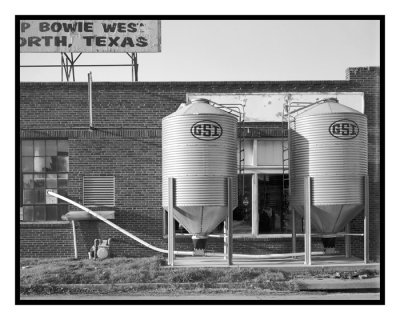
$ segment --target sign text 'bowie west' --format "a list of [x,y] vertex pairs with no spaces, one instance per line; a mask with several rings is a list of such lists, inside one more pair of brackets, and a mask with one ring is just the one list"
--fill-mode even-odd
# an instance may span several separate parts
[[114,53],[135,52],[161,52],[161,24],[160,20],[53,20],[22,20],[20,23],[20,52],[38,52],[42,53],[71,52],[98,53],[110,52]]

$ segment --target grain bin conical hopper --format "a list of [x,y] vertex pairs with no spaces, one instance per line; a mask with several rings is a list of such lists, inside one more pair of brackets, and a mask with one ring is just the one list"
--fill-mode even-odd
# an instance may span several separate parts
[[323,233],[335,233],[343,230],[346,224],[362,211],[364,206],[364,179],[368,172],[367,137],[367,119],[365,115],[353,109],[338,103],[337,99],[327,99],[304,109],[296,115],[290,130],[290,187],[291,191],[290,202],[291,207],[304,217],[304,177],[312,176],[311,185],[312,193],[311,216],[312,225],[315,231]]
[[168,211],[168,178],[176,178],[175,193],[175,204],[174,217],[193,237],[195,248],[204,249],[207,236],[226,218],[228,213],[227,192],[227,177],[232,178],[232,208],[237,207],[237,118],[212,105],[206,100],[199,99],[187,104],[182,104],[177,111],[162,119],[162,207]]

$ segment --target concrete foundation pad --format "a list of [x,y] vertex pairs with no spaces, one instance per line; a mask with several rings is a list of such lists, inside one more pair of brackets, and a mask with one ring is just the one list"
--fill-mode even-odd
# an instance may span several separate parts
[[380,289],[380,278],[373,278],[369,279],[356,280],[346,279],[314,279],[300,280],[296,280],[300,290],[313,291],[338,290],[342,291],[353,290],[363,290]]
[[276,258],[244,257],[233,257],[233,264],[229,266],[227,260],[225,260],[223,256],[205,256],[201,257],[195,256],[176,257],[174,261],[174,267],[254,267],[268,268],[291,271],[309,271],[313,269],[323,271],[346,271],[369,270],[373,270],[380,271],[380,263],[371,263],[365,264],[363,260],[355,257],[346,258],[345,256],[331,256],[323,255],[321,256],[312,256],[312,265],[305,265],[303,257]]

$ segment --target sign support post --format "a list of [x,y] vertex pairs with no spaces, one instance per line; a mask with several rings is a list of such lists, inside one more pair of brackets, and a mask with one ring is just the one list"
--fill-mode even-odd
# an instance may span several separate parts
[[[70,80],[71,73],[72,73],[72,77],[74,83],[75,81],[75,64],[77,60],[78,60],[82,53],[79,53],[79,54],[74,60],[73,53],[70,53],[71,56],[64,52],[65,53],[61,53],[61,81],[63,81],[63,73],[65,73],[66,81],[69,82]],[[66,58],[64,61],[64,57]]]

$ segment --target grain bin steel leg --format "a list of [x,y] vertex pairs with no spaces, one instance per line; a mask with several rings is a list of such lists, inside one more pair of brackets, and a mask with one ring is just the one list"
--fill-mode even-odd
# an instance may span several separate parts
[[295,210],[294,209],[290,210],[292,211],[292,253],[296,253],[296,223],[295,218],[296,218],[295,214]]
[[311,265],[311,176],[310,178],[309,176],[304,178],[304,206],[305,228],[305,233],[304,237],[305,243],[304,242],[305,256],[305,264],[307,265]]
[[228,210],[227,229],[228,233],[227,242],[227,255],[228,265],[232,265],[233,247],[233,219],[232,198],[232,178],[228,176],[227,181],[227,200]]
[[259,235],[259,220],[258,199],[258,175],[259,174],[255,173],[252,176],[252,213],[251,211],[252,217],[252,235],[256,237],[257,236]]
[[227,260],[228,258],[228,249],[227,251],[228,245],[228,217],[227,217],[224,222],[224,227],[223,231],[224,235],[224,260]]
[[73,236],[74,250],[74,258],[77,259],[78,259],[77,247],[76,232],[75,224],[74,220],[71,220],[73,232]]
[[368,264],[369,260],[369,177],[366,175],[364,179],[364,263]]
[[173,178],[169,178],[168,181],[168,265],[172,266],[174,265],[174,261],[175,239],[175,224],[173,212],[173,209],[175,206],[174,200],[175,196],[175,179]]
[[346,226],[345,231],[346,235],[345,236],[345,254],[346,258],[350,258],[351,256],[351,236],[347,234],[350,234],[350,224],[349,222]]

